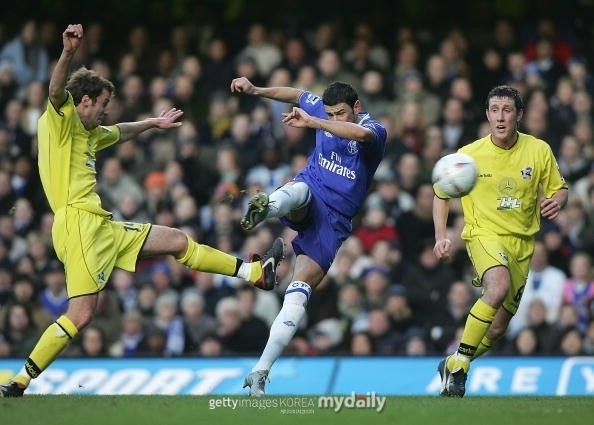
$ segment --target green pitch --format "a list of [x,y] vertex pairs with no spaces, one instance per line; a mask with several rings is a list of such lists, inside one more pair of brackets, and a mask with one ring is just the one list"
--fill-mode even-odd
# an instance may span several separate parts
[[21,399],[0,399],[0,418],[2,424],[13,425],[155,425],[224,424],[237,425],[305,425],[323,424],[358,425],[384,424],[397,425],[424,425],[428,424],[447,425],[503,425],[507,424],[526,425],[592,424],[594,416],[594,397],[469,397],[462,399],[451,399],[435,397],[387,397],[381,413],[371,406],[342,407],[337,411],[327,404],[320,408],[318,396],[267,397],[260,399],[232,396],[45,396],[29,395]]

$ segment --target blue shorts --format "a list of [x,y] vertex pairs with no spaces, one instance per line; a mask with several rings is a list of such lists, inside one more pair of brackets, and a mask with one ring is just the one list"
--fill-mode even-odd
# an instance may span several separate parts
[[280,220],[284,225],[298,232],[292,242],[293,249],[296,255],[302,254],[306,255],[316,262],[327,273],[342,243],[352,232],[352,222],[350,218],[342,215],[335,210],[330,208],[322,201],[318,199],[312,194],[311,200],[309,204],[306,218],[299,223],[295,223],[282,216]]

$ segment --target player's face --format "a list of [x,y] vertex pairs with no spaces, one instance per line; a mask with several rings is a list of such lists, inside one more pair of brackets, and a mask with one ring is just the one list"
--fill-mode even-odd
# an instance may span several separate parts
[[329,121],[330,120],[348,122],[353,122],[355,118],[355,113],[353,109],[345,103],[341,103],[331,106],[325,105],[325,110],[328,116]]
[[486,112],[487,119],[490,125],[490,130],[494,140],[509,140],[516,137],[517,125],[522,116],[522,112],[517,110],[513,99],[506,97],[494,97],[489,100],[489,106]]
[[106,116],[106,109],[111,97],[110,93],[106,90],[103,90],[101,94],[94,102],[87,96],[83,97],[83,101],[80,103],[85,106],[82,110],[79,108],[81,112],[81,119],[86,129],[89,130],[101,125]]

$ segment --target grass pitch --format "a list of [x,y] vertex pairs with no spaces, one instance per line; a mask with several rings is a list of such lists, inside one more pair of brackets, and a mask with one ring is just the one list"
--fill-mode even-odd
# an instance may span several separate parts
[[484,425],[557,425],[561,424],[584,425],[593,423],[594,411],[594,397],[469,397],[462,399],[452,399],[429,396],[425,397],[387,397],[384,409],[380,413],[373,409],[343,408],[337,412],[330,408],[318,407],[318,396],[270,397],[259,399],[234,396],[149,396],[29,395],[19,399],[0,399],[0,423],[10,425],[165,425],[212,424],[223,425],[255,424],[260,425],[322,424],[359,425],[379,424],[402,425],[424,425],[428,424],[451,425],[469,424]]

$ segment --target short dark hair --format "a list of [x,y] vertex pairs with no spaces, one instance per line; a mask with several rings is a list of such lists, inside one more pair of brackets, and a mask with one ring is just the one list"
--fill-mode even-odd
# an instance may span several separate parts
[[507,97],[513,99],[516,109],[520,111],[525,109],[523,100],[521,95],[519,91],[513,87],[507,85],[495,86],[489,93],[488,93],[485,106],[488,110],[490,99],[494,97]]
[[340,103],[345,103],[353,109],[355,102],[359,99],[356,90],[349,84],[343,82],[337,81],[332,83],[324,90],[322,98],[324,105],[332,106],[336,105]]
[[94,71],[83,66],[71,74],[65,88],[71,93],[75,105],[77,105],[81,102],[83,95],[88,95],[94,102],[101,94],[106,89],[112,96],[115,91],[115,88],[112,82],[102,77]]

